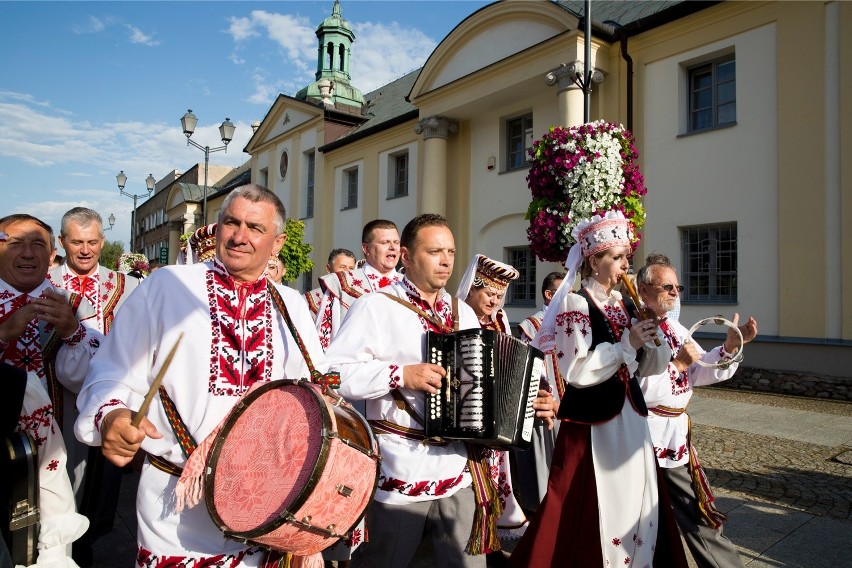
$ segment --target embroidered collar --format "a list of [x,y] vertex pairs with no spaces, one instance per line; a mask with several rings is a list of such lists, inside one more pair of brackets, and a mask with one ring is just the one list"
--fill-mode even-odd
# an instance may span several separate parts
[[68,262],[64,262],[61,266],[63,274],[68,276],[72,278],[87,278],[99,283],[101,266],[98,262],[93,272],[87,275],[80,275],[73,271],[67,263]]
[[368,280],[373,289],[381,288],[390,284],[399,282],[400,276],[398,272],[394,269],[385,275],[381,274],[378,269],[366,263],[361,269]]
[[265,271],[255,282],[245,283],[236,281],[229,273],[227,269],[218,258],[214,256],[213,260],[207,262],[209,268],[220,276],[220,281],[227,284],[227,287],[232,290],[243,289],[247,289],[248,293],[253,294],[266,289],[266,280]]
[[620,292],[614,289],[608,295],[604,286],[602,285],[596,280],[592,278],[583,279],[581,284],[590,292],[594,299],[600,303],[611,303],[614,301],[620,302],[622,300],[622,296]]
[[42,283],[29,293],[25,293],[18,290],[7,283],[4,280],[0,279],[0,302],[5,302],[20,295],[25,294],[32,298],[36,298],[40,297],[46,289],[53,289],[51,282],[46,278]]
[[408,294],[410,299],[423,310],[428,312],[441,313],[445,311],[450,304],[451,297],[445,289],[441,289],[437,295],[434,307],[430,305],[422,296],[420,290],[404,275],[400,283]]

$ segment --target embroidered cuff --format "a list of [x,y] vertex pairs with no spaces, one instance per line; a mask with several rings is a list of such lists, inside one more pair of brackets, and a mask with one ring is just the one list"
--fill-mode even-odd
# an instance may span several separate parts
[[113,407],[122,407],[126,408],[126,405],[121,401],[117,399],[111,399],[106,403],[101,406],[98,410],[94,418],[94,424],[96,431],[100,432],[101,423],[105,415],[110,411],[116,409]]
[[77,328],[69,337],[62,339],[69,347],[73,347],[80,343],[84,339],[86,335],[86,328],[79,322]]
[[399,366],[392,363],[389,367],[389,374],[390,376],[389,385],[388,385],[390,389],[398,389],[402,387],[403,383],[402,378],[398,372],[399,370]]

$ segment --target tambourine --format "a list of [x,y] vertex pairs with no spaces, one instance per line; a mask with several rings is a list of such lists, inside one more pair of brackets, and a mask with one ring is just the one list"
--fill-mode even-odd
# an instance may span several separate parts
[[714,363],[709,363],[699,359],[695,362],[700,366],[710,368],[726,369],[733,363],[740,363],[743,359],[744,341],[740,330],[735,324],[720,315],[705,318],[697,322],[689,329],[686,342],[693,341],[693,333],[699,328],[708,324],[721,325],[728,327],[734,330],[739,340],[739,347],[736,353],[733,357],[726,357]]

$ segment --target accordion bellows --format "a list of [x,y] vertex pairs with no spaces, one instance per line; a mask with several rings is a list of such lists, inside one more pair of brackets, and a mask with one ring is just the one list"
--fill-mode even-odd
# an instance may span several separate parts
[[448,334],[428,332],[426,340],[427,362],[442,366],[447,373],[442,382],[439,394],[426,394],[425,435],[430,438],[459,440],[496,447],[526,449],[531,443],[535,412],[533,408],[544,366],[542,352],[511,336],[490,330],[471,329]]

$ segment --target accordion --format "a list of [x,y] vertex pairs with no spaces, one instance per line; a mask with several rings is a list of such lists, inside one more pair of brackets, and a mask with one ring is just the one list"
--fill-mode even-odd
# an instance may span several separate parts
[[533,404],[537,394],[544,365],[542,352],[508,335],[489,330],[471,329],[447,334],[428,332],[426,340],[427,362],[442,366],[447,371],[438,394],[425,394],[425,435],[429,438],[460,440],[494,447],[525,449],[530,446],[535,415]]

